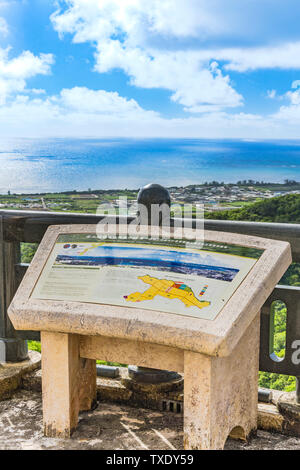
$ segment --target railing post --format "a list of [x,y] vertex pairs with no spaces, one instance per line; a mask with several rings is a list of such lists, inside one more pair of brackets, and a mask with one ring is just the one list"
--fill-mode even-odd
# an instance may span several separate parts
[[300,404],[300,376],[296,377],[296,400],[297,404]]
[[[157,184],[150,184],[140,189],[137,200],[138,206],[138,211],[137,215],[140,225],[150,225],[157,222],[160,226],[165,225],[170,223],[170,211],[171,199],[168,190],[162,186]],[[130,365],[128,368],[128,373],[130,378],[137,382],[152,384],[164,383],[173,380],[179,379],[182,377],[176,372],[168,371]],[[156,205],[160,207],[159,216],[156,221],[152,221],[153,212],[151,211],[152,205]]]
[[2,217],[0,217],[0,363],[7,362],[19,362],[27,359],[28,355],[27,342],[17,337],[17,333],[13,327],[11,322],[7,314],[7,309],[18,287],[15,272],[15,267],[20,259],[20,246],[19,242],[6,242],[3,238],[3,230]]
[[[298,348],[298,343],[300,336],[300,288],[296,286],[277,285],[261,309],[260,351],[260,363],[259,370],[266,372],[294,376],[296,379],[296,402],[300,404],[300,387],[299,364],[292,358],[296,352],[298,362],[298,353],[294,348],[295,343]],[[272,304],[277,301],[282,301],[287,309],[286,330],[286,345],[284,358],[277,358],[276,354],[272,354],[273,338],[270,348],[271,315]]]

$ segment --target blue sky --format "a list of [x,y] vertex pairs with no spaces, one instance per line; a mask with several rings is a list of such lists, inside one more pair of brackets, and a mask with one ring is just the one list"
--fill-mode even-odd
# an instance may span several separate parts
[[0,0],[0,136],[25,137],[156,137],[255,138],[299,138],[300,114],[300,2],[295,0],[161,0],[55,0]]

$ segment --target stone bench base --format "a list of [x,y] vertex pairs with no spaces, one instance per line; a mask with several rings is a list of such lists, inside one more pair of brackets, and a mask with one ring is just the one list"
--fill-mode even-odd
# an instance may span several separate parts
[[222,449],[230,433],[237,433],[246,439],[257,427],[257,394],[259,315],[257,315],[229,357],[213,357],[191,351],[187,351],[159,345],[95,336],[82,336],[65,333],[41,332],[42,349],[43,407],[44,433],[48,437],[69,437],[77,424],[79,411],[91,409],[96,398],[96,358],[102,358],[106,360],[139,363],[146,367],[151,366],[184,372],[184,449]]

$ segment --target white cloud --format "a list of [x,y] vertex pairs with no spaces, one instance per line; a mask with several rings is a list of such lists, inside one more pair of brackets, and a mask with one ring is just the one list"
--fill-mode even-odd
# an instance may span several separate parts
[[151,38],[151,34],[156,35],[179,37],[196,37],[200,34],[206,35],[224,30],[223,23],[211,9],[207,8],[207,2],[200,0],[156,0],[150,0],[146,2],[138,0],[96,0],[63,0],[58,3],[62,6],[62,10],[58,9],[52,17],[58,31],[62,34],[66,32],[74,33],[76,42],[91,40],[98,40],[110,37],[112,32],[117,34],[119,30],[125,31],[131,41],[138,42]]
[[296,91],[289,91],[283,96],[288,100],[289,104],[281,106],[278,112],[273,115],[274,119],[279,122],[291,126],[292,130],[293,128],[297,129],[296,134],[295,132],[295,137],[299,138],[300,113],[300,80],[297,80],[292,83],[292,89]]
[[261,47],[243,48],[236,48],[220,50],[215,52],[217,60],[224,60],[228,62],[225,66],[225,69],[239,72],[243,72],[251,70],[264,69],[300,69],[300,40],[292,43],[284,43],[279,45],[273,46],[266,45]]
[[[300,69],[300,41],[290,43],[286,43],[276,46],[269,46],[236,48],[220,48],[216,49],[210,48],[191,50],[165,51],[162,56],[176,57],[179,63],[181,58],[192,61],[196,61],[201,67],[205,67],[212,61],[220,61],[224,62],[224,69],[228,71],[233,71],[241,73],[248,71],[262,69],[280,69],[284,70],[291,69]],[[120,66],[127,72],[125,65],[127,57],[123,55],[123,63],[117,59],[117,53],[124,55],[128,51],[125,47],[114,40],[98,45],[98,52],[96,56],[97,63],[96,68],[100,71],[105,71],[106,67],[112,68]],[[160,50],[150,53],[150,60],[158,54]]]
[[[224,0],[147,0],[67,0],[59,2],[66,7],[52,15],[53,24],[60,35],[70,33],[75,42],[91,42],[95,52],[94,69],[100,73],[105,73],[115,69],[121,69],[126,73],[132,85],[144,88],[162,88],[170,91],[170,99],[179,104],[189,113],[186,118],[166,119],[154,111],[143,109],[137,101],[103,90],[92,90],[85,87],[66,88],[56,95],[48,97],[44,90],[27,88],[29,79],[38,74],[49,74],[54,57],[50,54],[35,55],[27,50],[17,57],[11,59],[9,49],[0,49],[0,136],[49,137],[165,137],[248,138],[299,137],[300,107],[300,90],[296,81],[286,95],[278,96],[275,90],[269,90],[268,97],[289,100],[277,113],[264,117],[259,115],[239,112],[233,113],[233,109],[243,104],[243,98],[229,78],[231,71],[242,72],[259,68],[300,68],[300,39],[287,34],[276,46],[269,44],[270,23],[275,24],[272,13],[269,18],[257,16],[257,9],[251,9],[255,3],[272,4],[276,11],[277,0],[243,1],[247,9],[236,8],[236,0],[228,0],[224,9]],[[243,43],[236,38],[244,38],[244,47],[236,48],[232,43]],[[258,18],[254,29],[252,19]],[[251,39],[246,45],[245,38]]]
[[[133,114],[137,117],[140,113],[144,112],[135,100],[132,99],[128,100],[126,98],[122,97],[116,92],[107,92],[103,90],[91,90],[85,87],[75,87],[71,89],[63,89],[58,98],[53,98],[53,101],[58,103],[65,108],[82,113],[93,114],[110,114],[127,116]],[[155,113],[151,111],[148,113],[154,115]]]
[[[0,137],[98,137],[176,137],[209,138],[274,138],[274,134],[278,138],[292,138],[298,135],[299,124],[294,126],[286,117],[273,116],[263,117],[259,115],[242,113],[229,114],[221,111],[216,107],[213,111],[207,112],[204,108],[201,116],[176,119],[167,119],[162,117],[157,113],[143,109],[135,100],[124,98],[113,92],[107,92],[103,90],[90,90],[84,87],[77,87],[70,89],[65,89],[58,95],[48,97],[43,95],[33,98],[23,95],[18,96],[0,108]],[[293,109],[297,108],[300,117],[299,106],[293,105]]]
[[46,94],[46,90],[42,89],[38,89],[34,88],[29,90],[28,91],[28,92],[36,95],[45,94]]
[[218,67],[204,66],[196,53],[179,52],[175,53],[161,51],[157,51],[151,55],[145,51],[138,48],[133,49],[122,45],[119,41],[112,41],[102,48],[97,56],[95,69],[100,72],[107,72],[114,68],[122,68],[130,77],[131,84],[145,88],[164,88],[172,91],[171,99],[185,106],[185,108],[193,111],[197,106],[208,105],[223,107],[235,107],[242,104],[242,96],[233,89],[228,76],[224,76]]
[[300,87],[300,80],[297,80],[293,81],[292,85],[292,89],[298,89],[296,88]]
[[293,91],[295,92],[288,91],[286,94],[287,97],[290,101],[292,106],[296,106],[300,105],[300,90],[298,91]]
[[9,54],[10,48],[2,49],[0,47],[0,105],[4,103],[8,97],[14,93],[19,93],[26,90],[26,81],[35,75],[42,74],[44,75],[50,73],[50,67],[54,60],[52,54],[41,54],[37,57],[29,51],[24,51],[17,57],[10,59]]
[[267,90],[267,94],[268,98],[273,99],[277,96],[277,94],[276,90],[272,89],[273,90]]
[[[217,104],[221,108],[241,106],[243,102],[242,96],[233,88],[228,75],[224,75],[217,65],[210,66],[210,57],[206,54],[204,58],[198,51],[169,48],[170,38],[200,37],[211,32],[221,26],[210,11],[199,13],[199,5],[204,3],[194,0],[189,0],[187,4],[181,0],[167,0],[163,2],[156,0],[145,2],[134,0],[84,0],[71,0],[66,2],[69,7],[65,12],[59,11],[52,15],[52,21],[59,34],[70,33],[74,35],[74,42],[92,41],[96,47],[95,57],[96,61],[95,70],[102,73],[118,68],[124,70],[133,85],[145,88],[162,88],[172,91],[171,99],[183,105],[185,109],[194,112],[211,105],[213,110]],[[198,15],[193,15],[193,10],[198,11]]]
[[[58,0],[57,4],[62,7],[53,15],[53,20],[59,33],[69,32],[75,35],[75,40],[79,42],[88,40],[97,41],[109,38],[114,28],[114,34],[123,31],[127,36],[128,40],[135,44],[142,43],[154,46],[158,35],[161,47],[168,48],[168,40],[179,38],[183,39],[190,38],[199,40],[199,45],[204,44],[207,50],[207,43],[235,45],[237,42],[252,45],[271,43],[281,38],[283,43],[299,37],[298,17],[300,12],[300,6],[298,0],[285,0],[284,9],[281,0],[262,0],[258,1],[246,0],[226,0],[226,6],[223,0],[105,0]],[[175,45],[169,43],[171,49]]]
[[152,125],[162,120],[156,112],[143,110],[135,100],[122,97],[115,92],[107,92],[103,90],[91,90],[84,87],[75,87],[71,89],[63,89],[59,95],[47,97],[30,98],[24,95],[17,95],[15,99],[4,106],[0,107],[0,135],[5,136],[41,137],[46,136],[66,136],[81,137],[94,135],[95,136],[131,135],[140,133],[139,129],[144,129],[151,133]]
[[[243,72],[251,70],[277,68],[284,69],[300,69],[300,37],[298,24],[295,18],[300,10],[300,4],[294,0],[286,0],[284,12],[280,0],[262,0],[258,3],[251,0],[243,0],[243,9],[236,0],[227,0],[224,8],[224,0],[147,0],[72,0],[60,0],[61,7],[52,16],[53,25],[60,35],[67,33],[73,34],[73,42],[91,42],[95,48],[95,70],[102,73],[121,68],[129,77],[132,85],[145,88],[163,88],[171,91],[171,99],[184,106],[184,110],[196,113],[205,111],[209,109],[237,107],[243,104],[243,97],[234,89],[228,71]],[[222,62],[222,66],[211,68],[211,62]],[[234,46],[243,43],[243,47]]]

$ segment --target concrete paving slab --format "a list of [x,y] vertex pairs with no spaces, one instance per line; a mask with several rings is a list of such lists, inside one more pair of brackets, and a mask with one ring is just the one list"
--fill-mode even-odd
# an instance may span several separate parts
[[[141,450],[139,449],[162,450],[182,449],[183,433],[183,419],[182,415],[130,407],[126,405],[119,405],[107,403],[99,403],[94,411],[80,413],[78,427],[70,439],[47,438],[43,436],[41,392],[18,390],[10,399],[0,402],[0,450],[7,450]],[[247,444],[239,441],[228,440],[225,449],[242,450],[265,449],[276,450],[286,449],[293,450],[300,450],[300,438],[291,437],[280,434],[274,434],[259,430],[257,436]]]

